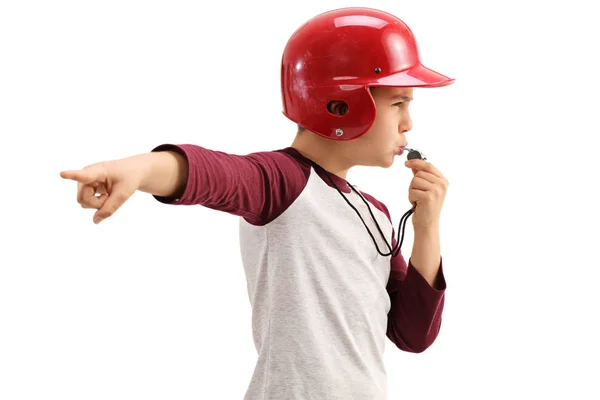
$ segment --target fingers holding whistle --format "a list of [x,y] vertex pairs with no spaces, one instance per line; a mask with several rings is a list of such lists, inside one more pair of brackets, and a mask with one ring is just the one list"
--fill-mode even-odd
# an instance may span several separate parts
[[448,185],[448,181],[441,172],[422,156],[418,157],[414,153],[412,159],[409,152],[409,159],[405,162],[405,166],[411,169],[414,175],[409,187],[409,201],[417,208],[413,217],[413,225],[426,227],[434,225],[439,217],[446,193]]
[[417,174],[424,176],[422,177],[429,176],[433,176],[442,179],[446,179],[443,175],[434,165],[427,161],[419,159],[412,159],[414,160],[409,160],[405,162],[405,166],[413,171],[413,175],[417,176]]
[[445,181],[445,178],[438,169],[431,164],[424,155],[424,154],[416,150],[412,149],[405,149],[409,151],[405,165],[406,167],[412,170],[414,175],[418,175],[416,174],[420,172],[422,173],[418,174],[424,178],[428,176],[430,177],[429,181],[433,183],[435,181],[431,179],[432,175]]

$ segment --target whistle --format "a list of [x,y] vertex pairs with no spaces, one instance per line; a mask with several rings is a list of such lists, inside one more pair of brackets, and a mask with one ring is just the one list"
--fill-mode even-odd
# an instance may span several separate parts
[[407,150],[408,150],[407,159],[407,160],[418,159],[427,160],[424,154],[419,151],[415,149],[407,148],[404,149]]

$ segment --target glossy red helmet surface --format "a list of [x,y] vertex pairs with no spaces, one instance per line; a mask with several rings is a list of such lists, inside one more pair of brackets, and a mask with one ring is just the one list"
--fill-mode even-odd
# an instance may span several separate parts
[[[366,133],[373,123],[376,113],[375,104],[368,88],[376,86],[399,87],[436,87],[448,85],[455,80],[422,66],[414,34],[405,23],[389,13],[369,8],[345,8],[327,12],[314,17],[299,28],[290,38],[283,53],[281,71],[281,84],[284,115],[297,124],[324,137],[339,140],[352,140]],[[342,101],[349,105],[344,115],[334,115],[328,111],[328,103],[335,100]]]

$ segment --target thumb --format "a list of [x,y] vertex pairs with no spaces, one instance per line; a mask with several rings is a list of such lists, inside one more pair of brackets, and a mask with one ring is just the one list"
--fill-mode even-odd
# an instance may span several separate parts
[[111,216],[131,197],[135,190],[131,190],[127,188],[124,184],[120,183],[115,185],[112,189],[110,194],[100,209],[94,214],[93,221],[95,224],[99,224],[101,222],[105,219]]
[[412,164],[411,160],[409,160],[404,163],[407,168],[410,168],[414,176],[418,171],[418,169],[416,168],[411,167]]

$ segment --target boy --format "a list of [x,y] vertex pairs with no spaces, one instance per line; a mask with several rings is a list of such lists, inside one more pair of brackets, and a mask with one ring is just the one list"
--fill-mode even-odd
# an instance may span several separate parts
[[247,400],[271,399],[384,400],[388,395],[383,353],[386,337],[403,351],[421,352],[428,348],[439,334],[446,285],[442,270],[439,237],[439,218],[448,183],[441,173],[424,159],[408,160],[405,165],[415,173],[407,194],[413,207],[414,246],[408,264],[396,245],[395,232],[387,208],[375,198],[357,190],[345,180],[349,168],[358,165],[389,167],[407,144],[405,134],[412,128],[408,108],[415,87],[448,86],[453,80],[421,65],[413,33],[396,17],[377,10],[362,8],[345,8],[318,15],[299,28],[290,39],[283,53],[281,75],[284,114],[300,127],[291,147],[241,156],[214,151],[193,145],[161,145],[148,154],[95,164],[78,171],[61,172],[61,177],[78,181],[78,200],[83,207],[96,209],[95,224],[112,215],[136,190],[153,194],[157,200],[167,204],[200,205],[240,216],[240,245],[252,308],[252,331],[259,358],[245,396]]

